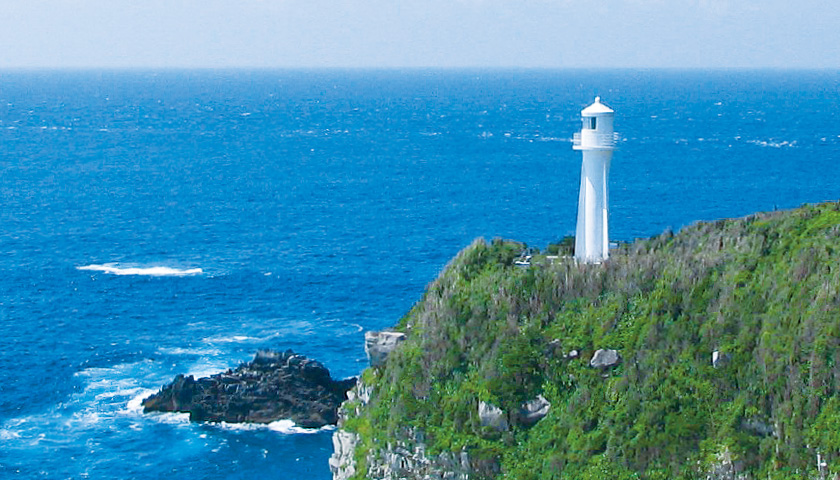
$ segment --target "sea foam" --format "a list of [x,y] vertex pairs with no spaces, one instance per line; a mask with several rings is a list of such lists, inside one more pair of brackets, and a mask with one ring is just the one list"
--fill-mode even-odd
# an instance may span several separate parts
[[222,422],[209,424],[223,429],[230,430],[248,431],[261,430],[265,429],[284,434],[313,434],[326,431],[331,431],[337,428],[333,425],[328,425],[318,428],[306,428],[298,426],[290,419],[282,419],[267,424],[253,423],[234,423]]
[[117,275],[165,276],[185,276],[196,275],[204,272],[201,268],[180,269],[162,266],[142,267],[122,267],[115,263],[107,263],[105,264],[94,264],[76,267],[78,270],[87,271],[95,271]]

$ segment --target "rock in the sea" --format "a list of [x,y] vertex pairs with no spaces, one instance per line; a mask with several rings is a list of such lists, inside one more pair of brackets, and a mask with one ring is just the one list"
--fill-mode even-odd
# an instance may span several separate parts
[[590,366],[597,368],[605,368],[618,364],[620,359],[618,352],[615,350],[598,349],[595,353],[590,361]]
[[365,333],[365,351],[369,359],[369,362],[372,367],[376,367],[382,365],[389,354],[406,338],[405,334],[400,332],[382,331],[380,332],[370,331]]
[[182,412],[189,413],[191,421],[268,423],[283,419],[292,419],[297,425],[307,428],[316,428],[329,424],[335,424],[338,419],[337,408],[347,397],[347,391],[355,385],[356,378],[337,381],[332,379],[327,369],[319,362],[294,353],[290,350],[280,352],[264,350],[258,352],[252,362],[242,364],[234,370],[195,380],[192,376],[177,375],[172,383],[163,387],[160,392],[149,397],[143,401],[144,411]]
[[478,413],[481,425],[484,426],[488,426],[500,431],[504,431],[508,430],[508,422],[502,409],[484,401],[480,401],[478,407]]
[[535,399],[524,403],[521,405],[519,413],[519,419],[521,423],[527,426],[532,426],[547,415],[551,406],[550,402],[541,395],[538,395]]

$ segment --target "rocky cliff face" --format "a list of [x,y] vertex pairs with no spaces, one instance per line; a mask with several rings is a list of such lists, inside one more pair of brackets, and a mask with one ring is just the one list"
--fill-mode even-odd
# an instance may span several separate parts
[[144,411],[189,412],[191,421],[268,423],[283,419],[292,419],[297,425],[307,428],[316,428],[338,422],[338,408],[341,402],[347,398],[345,393],[356,383],[355,379],[336,381],[331,378],[328,370],[319,362],[294,353],[290,350],[280,352],[264,350],[258,352],[252,362],[242,364],[237,369],[196,380],[191,376],[178,375],[173,382],[143,401]]
[[[473,476],[474,468],[466,451],[458,453],[445,452],[435,455],[427,454],[427,448],[422,434],[414,429],[406,429],[404,433],[405,440],[389,443],[380,450],[368,453],[365,458],[366,472],[364,478],[374,480],[467,480]],[[348,399],[339,410],[339,428],[333,435],[334,452],[329,461],[334,480],[349,480],[357,474],[356,449],[360,440],[360,435],[341,428],[349,417],[358,414],[368,403],[372,392],[371,387],[360,382],[355,388],[348,392]]]
[[339,429],[334,432],[333,439],[334,452],[329,461],[330,467],[334,480],[348,480],[355,475],[357,466],[355,458],[357,445],[360,439],[358,435],[343,428],[350,415],[358,415],[360,411],[370,401],[370,387],[366,385],[360,380],[353,389],[347,392],[347,400],[338,408],[338,425]]

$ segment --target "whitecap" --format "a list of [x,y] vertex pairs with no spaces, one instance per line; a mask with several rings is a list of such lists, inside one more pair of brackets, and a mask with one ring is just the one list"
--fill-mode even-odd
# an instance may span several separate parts
[[238,343],[265,342],[280,335],[276,333],[262,337],[257,337],[245,335],[220,336],[214,337],[209,337],[204,339],[202,341],[213,344]]
[[65,420],[64,425],[69,428],[85,428],[93,426],[99,423],[102,416],[99,412],[87,410],[74,412],[69,419]]
[[15,439],[20,438],[20,434],[17,432],[11,430],[5,429],[0,428],[0,440],[11,440]]
[[156,412],[146,416],[155,420],[161,423],[166,424],[182,426],[190,425],[190,413],[170,412],[162,413]]
[[84,271],[97,271],[110,274],[119,275],[165,276],[186,276],[195,275],[203,273],[202,268],[197,268],[181,269],[163,266],[143,267],[122,267],[115,263],[107,263],[105,264],[94,264],[75,267],[79,270]]
[[110,399],[120,397],[129,397],[138,393],[136,392],[146,390],[141,387],[133,387],[135,388],[120,389],[112,391],[108,391],[101,393],[95,395],[94,399],[99,400]]
[[748,143],[763,147],[781,148],[786,147],[795,147],[797,142],[798,141],[791,141],[793,142],[785,141],[774,141],[772,140],[768,141],[754,140],[750,140],[746,142]]
[[326,431],[330,431],[335,429],[335,425],[326,425],[320,428],[309,429],[309,428],[298,427],[292,420],[277,420],[279,421],[272,422],[267,425],[270,430],[286,434],[311,434]]
[[157,351],[158,353],[168,355],[191,355],[198,356],[219,355],[221,351],[215,348],[193,348],[171,347],[160,347]]
[[125,409],[120,412],[126,414],[139,414],[143,412],[143,406],[142,404],[144,400],[153,394],[158,392],[157,390],[151,389],[139,389],[141,393],[139,393],[128,401]]
[[335,425],[328,425],[318,428],[306,428],[297,426],[293,420],[289,419],[282,419],[267,424],[255,423],[234,423],[222,422],[209,424],[226,430],[247,431],[263,430],[266,429],[280,433],[287,434],[313,434],[326,431],[330,431],[335,429]]

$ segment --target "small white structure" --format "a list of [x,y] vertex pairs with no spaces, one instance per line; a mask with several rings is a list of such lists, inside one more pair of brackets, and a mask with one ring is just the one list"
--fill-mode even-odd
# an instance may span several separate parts
[[608,181],[611,159],[617,136],[613,128],[614,111],[600,102],[600,97],[596,97],[595,102],[581,112],[583,124],[581,132],[575,133],[573,149],[583,151],[575,247],[575,258],[579,261],[590,263],[598,263],[608,258]]

